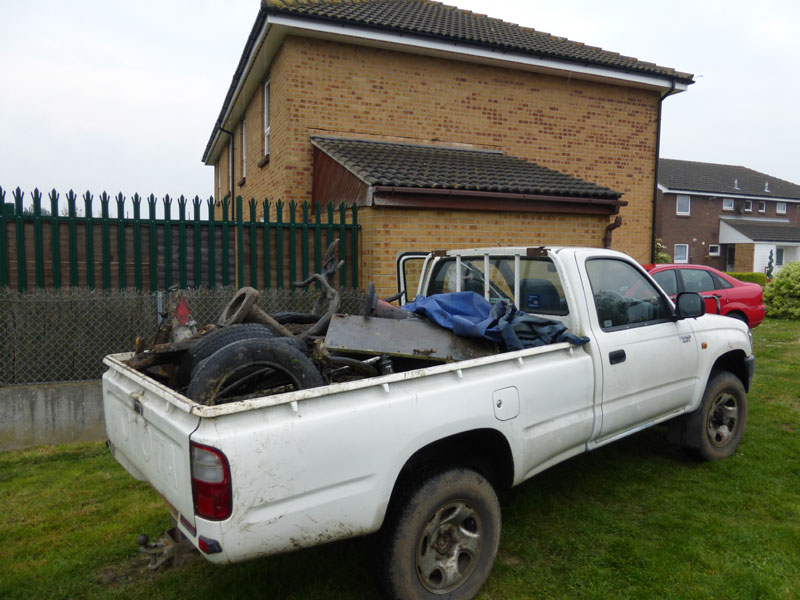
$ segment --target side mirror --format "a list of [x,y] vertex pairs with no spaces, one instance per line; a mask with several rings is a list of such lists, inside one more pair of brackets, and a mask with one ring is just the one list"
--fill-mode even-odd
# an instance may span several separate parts
[[675,315],[677,319],[696,318],[705,314],[705,303],[701,295],[695,292],[683,292],[677,295],[676,302],[676,310]]

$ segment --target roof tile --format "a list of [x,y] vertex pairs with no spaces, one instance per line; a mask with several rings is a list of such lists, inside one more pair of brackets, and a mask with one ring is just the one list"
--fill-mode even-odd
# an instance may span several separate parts
[[800,185],[740,166],[678,160],[661,158],[659,162],[658,183],[672,190],[704,192],[716,194],[758,196],[767,198],[800,199]]
[[421,188],[434,188],[552,196],[620,199],[621,193],[497,151],[315,136],[311,138],[313,144],[370,185]]
[[578,62],[626,71],[670,77],[691,84],[694,76],[673,69],[560,37],[430,0],[264,0],[264,6],[268,12],[296,14],[308,17],[384,29],[488,46],[537,56]]

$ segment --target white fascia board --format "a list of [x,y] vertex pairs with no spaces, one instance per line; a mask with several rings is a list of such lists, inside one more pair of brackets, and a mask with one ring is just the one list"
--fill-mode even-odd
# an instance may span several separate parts
[[677,194],[694,196],[724,198],[764,201],[774,201],[798,204],[800,200],[787,198],[748,195],[742,194],[735,194],[724,192],[702,192],[690,190],[672,189],[666,187],[658,183],[658,189],[666,194]]
[[667,77],[635,73],[589,65],[581,65],[565,60],[536,58],[519,52],[495,50],[458,42],[449,42],[408,34],[384,32],[370,29],[353,27],[343,24],[311,21],[284,15],[271,15],[267,18],[271,24],[287,27],[305,35],[314,34],[319,37],[351,42],[358,40],[363,44],[409,52],[467,60],[488,64],[511,66],[535,71],[555,73],[565,76],[607,81],[611,79],[641,87],[677,92],[688,90],[688,84],[678,83]]

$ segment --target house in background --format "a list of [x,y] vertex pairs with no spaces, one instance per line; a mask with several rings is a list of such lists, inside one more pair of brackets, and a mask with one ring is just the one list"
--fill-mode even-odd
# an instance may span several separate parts
[[356,3],[333,0],[263,1],[203,156],[204,163],[214,166],[214,197],[226,196],[272,200],[357,203],[361,238],[361,281],[373,281],[381,294],[394,291],[395,257],[401,251],[493,245],[573,244],[599,247],[612,244],[644,262],[650,259],[661,102],[669,94],[686,90],[694,79],[688,74],[428,0],[364,0]]
[[723,271],[746,272],[765,272],[772,251],[775,275],[785,263],[800,259],[800,186],[744,167],[669,159],[659,159],[656,236],[662,240],[676,263],[690,263],[708,265]]

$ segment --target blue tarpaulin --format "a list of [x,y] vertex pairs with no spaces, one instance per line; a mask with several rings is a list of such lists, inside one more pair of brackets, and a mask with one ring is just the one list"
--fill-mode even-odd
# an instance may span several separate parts
[[406,310],[424,317],[460,336],[486,339],[502,345],[507,350],[515,350],[560,342],[567,342],[577,345],[582,345],[588,342],[588,338],[577,336],[568,332],[566,326],[561,321],[536,317],[519,310],[512,304],[502,301],[492,304],[482,296],[474,292],[441,293],[429,297],[418,296],[414,301],[403,306]]

